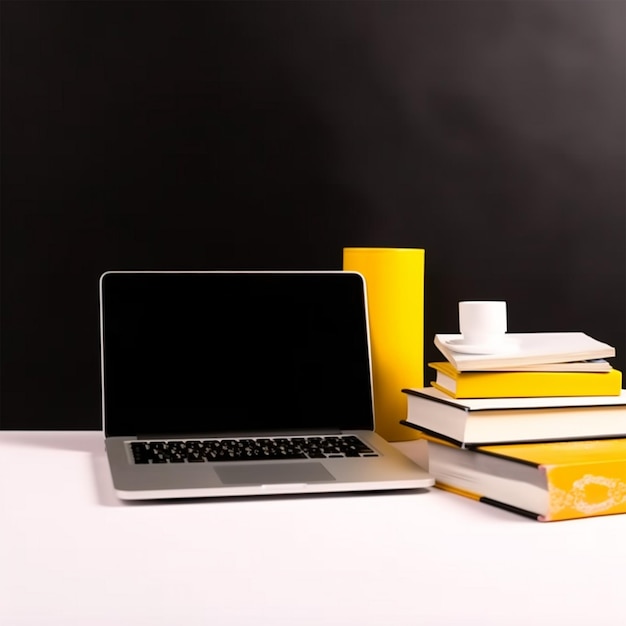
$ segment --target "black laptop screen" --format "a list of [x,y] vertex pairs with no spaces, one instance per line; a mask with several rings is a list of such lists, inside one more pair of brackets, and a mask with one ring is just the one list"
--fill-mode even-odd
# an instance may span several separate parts
[[207,434],[321,429],[371,429],[373,425],[372,396],[363,279],[353,273],[238,273],[207,272],[193,273],[112,273],[105,274],[101,280],[101,311],[103,368],[104,422],[106,435]]

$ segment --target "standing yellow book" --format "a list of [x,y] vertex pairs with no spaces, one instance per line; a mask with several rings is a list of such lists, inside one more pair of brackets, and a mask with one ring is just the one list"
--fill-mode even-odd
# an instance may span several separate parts
[[432,362],[427,365],[436,371],[436,378],[430,385],[456,399],[471,398],[543,397],[594,396],[618,396],[622,391],[622,372],[613,368],[606,372],[558,371],[474,371],[458,372],[452,364],[447,362]]
[[464,449],[425,435],[428,442],[428,471],[436,480],[437,486],[491,505],[543,521],[555,521],[622,513],[626,513],[626,439],[571,441],[543,443],[483,446],[472,449]]

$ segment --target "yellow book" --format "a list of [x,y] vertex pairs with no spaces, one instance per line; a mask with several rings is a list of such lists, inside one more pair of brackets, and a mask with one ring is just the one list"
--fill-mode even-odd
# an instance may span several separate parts
[[569,441],[529,444],[482,446],[472,449],[464,449],[424,434],[428,442],[428,471],[436,480],[436,485],[443,489],[544,522],[626,513],[626,439]]
[[606,372],[530,371],[472,371],[460,372],[448,361],[427,363],[429,367],[436,371],[436,378],[430,385],[454,398],[550,397],[583,396],[615,396],[621,394],[622,384],[622,372],[613,368]]

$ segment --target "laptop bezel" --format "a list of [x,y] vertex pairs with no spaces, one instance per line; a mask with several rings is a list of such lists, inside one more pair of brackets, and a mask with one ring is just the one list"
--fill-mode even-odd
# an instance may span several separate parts
[[[107,410],[105,368],[105,342],[104,313],[105,283],[108,276],[115,275],[181,274],[185,275],[196,274],[214,274],[227,275],[231,274],[288,275],[327,275],[348,274],[358,276],[362,282],[367,353],[369,379],[371,414],[371,422],[366,428],[348,429],[352,431],[357,430],[374,431],[376,424],[372,362],[372,353],[366,283],[363,275],[356,271],[334,270],[109,270],[102,273],[99,279],[100,370],[102,429],[105,438],[110,436],[130,438],[144,437],[151,438],[161,437],[163,433],[143,433],[133,432],[131,428],[124,434],[107,432]],[[183,437],[187,435],[199,436],[203,433],[181,433],[174,435],[170,433],[166,437],[171,438]],[[229,433],[225,431],[222,436],[245,436],[240,433]],[[259,436],[271,434],[271,431],[262,431]],[[217,433],[213,432],[205,436],[218,437]],[[284,429],[275,434],[287,434]],[[305,432],[313,432],[311,428]],[[293,434],[299,434],[294,429]]]

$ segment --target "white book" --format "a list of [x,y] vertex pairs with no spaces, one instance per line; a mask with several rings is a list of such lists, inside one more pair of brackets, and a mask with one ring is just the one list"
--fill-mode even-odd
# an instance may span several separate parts
[[462,336],[457,334],[435,334],[434,343],[447,360],[459,371],[489,371],[521,366],[533,366],[543,364],[551,364],[610,358],[615,356],[615,347],[595,339],[582,332],[555,332],[553,333],[507,333],[501,346],[496,352],[488,354],[469,353],[463,349]]
[[407,396],[407,416],[402,424],[464,446],[502,443],[626,437],[626,390],[617,396],[602,396],[456,399],[432,387],[419,388],[407,388],[402,390]]

